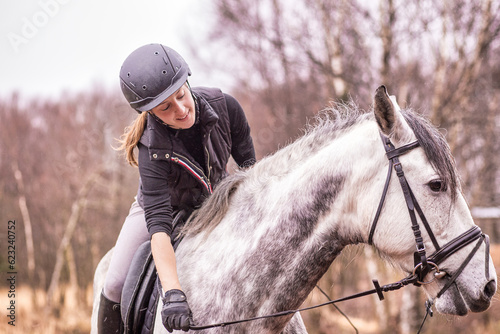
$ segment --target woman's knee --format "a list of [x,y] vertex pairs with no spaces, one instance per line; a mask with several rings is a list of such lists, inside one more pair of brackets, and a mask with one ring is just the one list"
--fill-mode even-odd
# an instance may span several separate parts
[[121,295],[126,277],[121,277],[108,271],[105,281],[103,289],[104,295],[110,300],[117,303],[121,301]]

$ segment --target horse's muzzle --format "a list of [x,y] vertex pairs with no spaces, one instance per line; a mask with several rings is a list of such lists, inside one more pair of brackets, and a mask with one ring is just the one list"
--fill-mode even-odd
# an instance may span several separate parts
[[496,280],[490,280],[484,287],[482,292],[477,300],[467,300],[470,311],[475,312],[482,312],[486,310],[490,305],[492,297],[496,294],[497,286]]

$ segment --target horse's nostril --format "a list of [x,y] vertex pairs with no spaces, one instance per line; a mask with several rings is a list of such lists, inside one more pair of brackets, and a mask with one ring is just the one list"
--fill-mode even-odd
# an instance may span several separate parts
[[488,298],[492,298],[496,291],[496,281],[494,280],[492,280],[488,282],[484,288],[484,293]]

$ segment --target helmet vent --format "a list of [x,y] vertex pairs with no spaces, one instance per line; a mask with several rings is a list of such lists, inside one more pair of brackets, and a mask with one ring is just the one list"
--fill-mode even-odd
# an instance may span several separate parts
[[143,90],[146,90],[147,88],[146,84],[145,86],[144,84],[142,87]]
[[131,75],[129,71],[127,74],[127,77],[131,77],[129,76]]
[[159,55],[159,52],[157,51],[154,52],[155,55]]
[[163,69],[162,74],[167,74],[167,72],[168,71],[164,70]]

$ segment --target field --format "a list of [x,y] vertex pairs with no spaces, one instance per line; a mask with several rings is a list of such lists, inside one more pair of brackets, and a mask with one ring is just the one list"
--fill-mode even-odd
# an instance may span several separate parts
[[[57,291],[54,297],[54,302],[56,306],[51,313],[47,308],[47,296],[45,291],[39,290],[35,291],[26,286],[16,287],[15,296],[15,326],[9,325],[9,302],[9,292],[7,288],[0,289],[0,304],[3,310],[0,325],[0,333],[13,334],[37,333],[52,334],[73,333],[71,334],[89,333],[93,291],[91,286],[84,290],[80,290],[66,286]],[[403,334],[417,332],[402,328],[403,300],[415,299],[417,314],[413,314],[413,323],[420,324],[424,314],[424,296],[420,293],[420,289],[413,287],[406,288],[386,295],[386,299],[382,303],[374,296],[364,297],[358,300],[345,302],[338,304],[341,310],[347,314],[359,333],[368,334],[396,333]],[[434,317],[428,319],[423,329],[422,334],[455,334],[459,333],[476,334],[500,334],[500,295],[498,291],[490,308],[487,312],[460,317],[444,316],[434,312]],[[340,313],[331,305],[320,309],[303,312],[302,316],[310,334],[326,334],[330,333],[343,334],[356,333],[354,329]],[[368,282],[358,284],[355,291],[342,287],[337,281],[335,284],[337,288],[338,297],[372,288]],[[327,300],[315,289],[303,305],[305,306],[322,303]],[[500,247],[496,245],[491,248],[492,256],[496,264],[500,264]],[[359,250],[347,251],[346,257],[348,261],[353,258],[360,257]],[[324,278],[319,284],[327,288],[333,284],[326,282]],[[330,271],[336,271],[335,262]],[[347,271],[355,271],[353,267]],[[385,322],[385,326],[380,325]]]
[[[12,334],[31,333],[54,334],[68,333],[77,334],[90,332],[90,319],[92,307],[92,288],[90,287],[85,291],[78,290],[67,287],[55,294],[55,299],[58,303],[56,308],[51,312],[45,307],[47,298],[45,291],[39,290],[35,291],[25,286],[16,288],[15,304],[16,302],[15,326],[9,325],[9,317],[3,316],[0,325],[0,333]],[[8,290],[4,288],[1,290],[1,305],[9,305],[8,294]],[[2,314],[9,313],[2,311]]]
[[[55,313],[49,315],[43,306],[46,298],[44,291],[36,291],[37,307],[33,307],[33,292],[28,287],[18,288],[15,326],[8,325],[8,317],[3,316],[0,325],[0,333],[13,334],[30,334],[34,333],[53,334],[69,333],[73,334],[90,333],[90,323],[92,296],[91,287],[77,297],[74,291],[67,289],[58,296],[61,304]],[[493,304],[487,313],[469,315],[465,318],[449,317],[436,314],[426,322],[423,333],[455,334],[459,333],[476,334],[500,334],[500,304],[498,293]],[[344,318],[333,307],[326,307],[317,312],[308,311],[302,313],[310,334],[330,333],[343,334],[355,333],[355,331]],[[392,333],[400,333],[399,329],[381,331],[374,316],[374,310],[367,309],[363,311],[367,317],[348,315],[360,333],[367,334]],[[311,296],[307,302],[324,302],[316,291]],[[0,292],[4,301],[8,291],[4,289]],[[349,304],[339,304],[345,312],[344,306]],[[362,303],[354,303],[363,308]],[[3,301],[2,305],[6,305]]]

